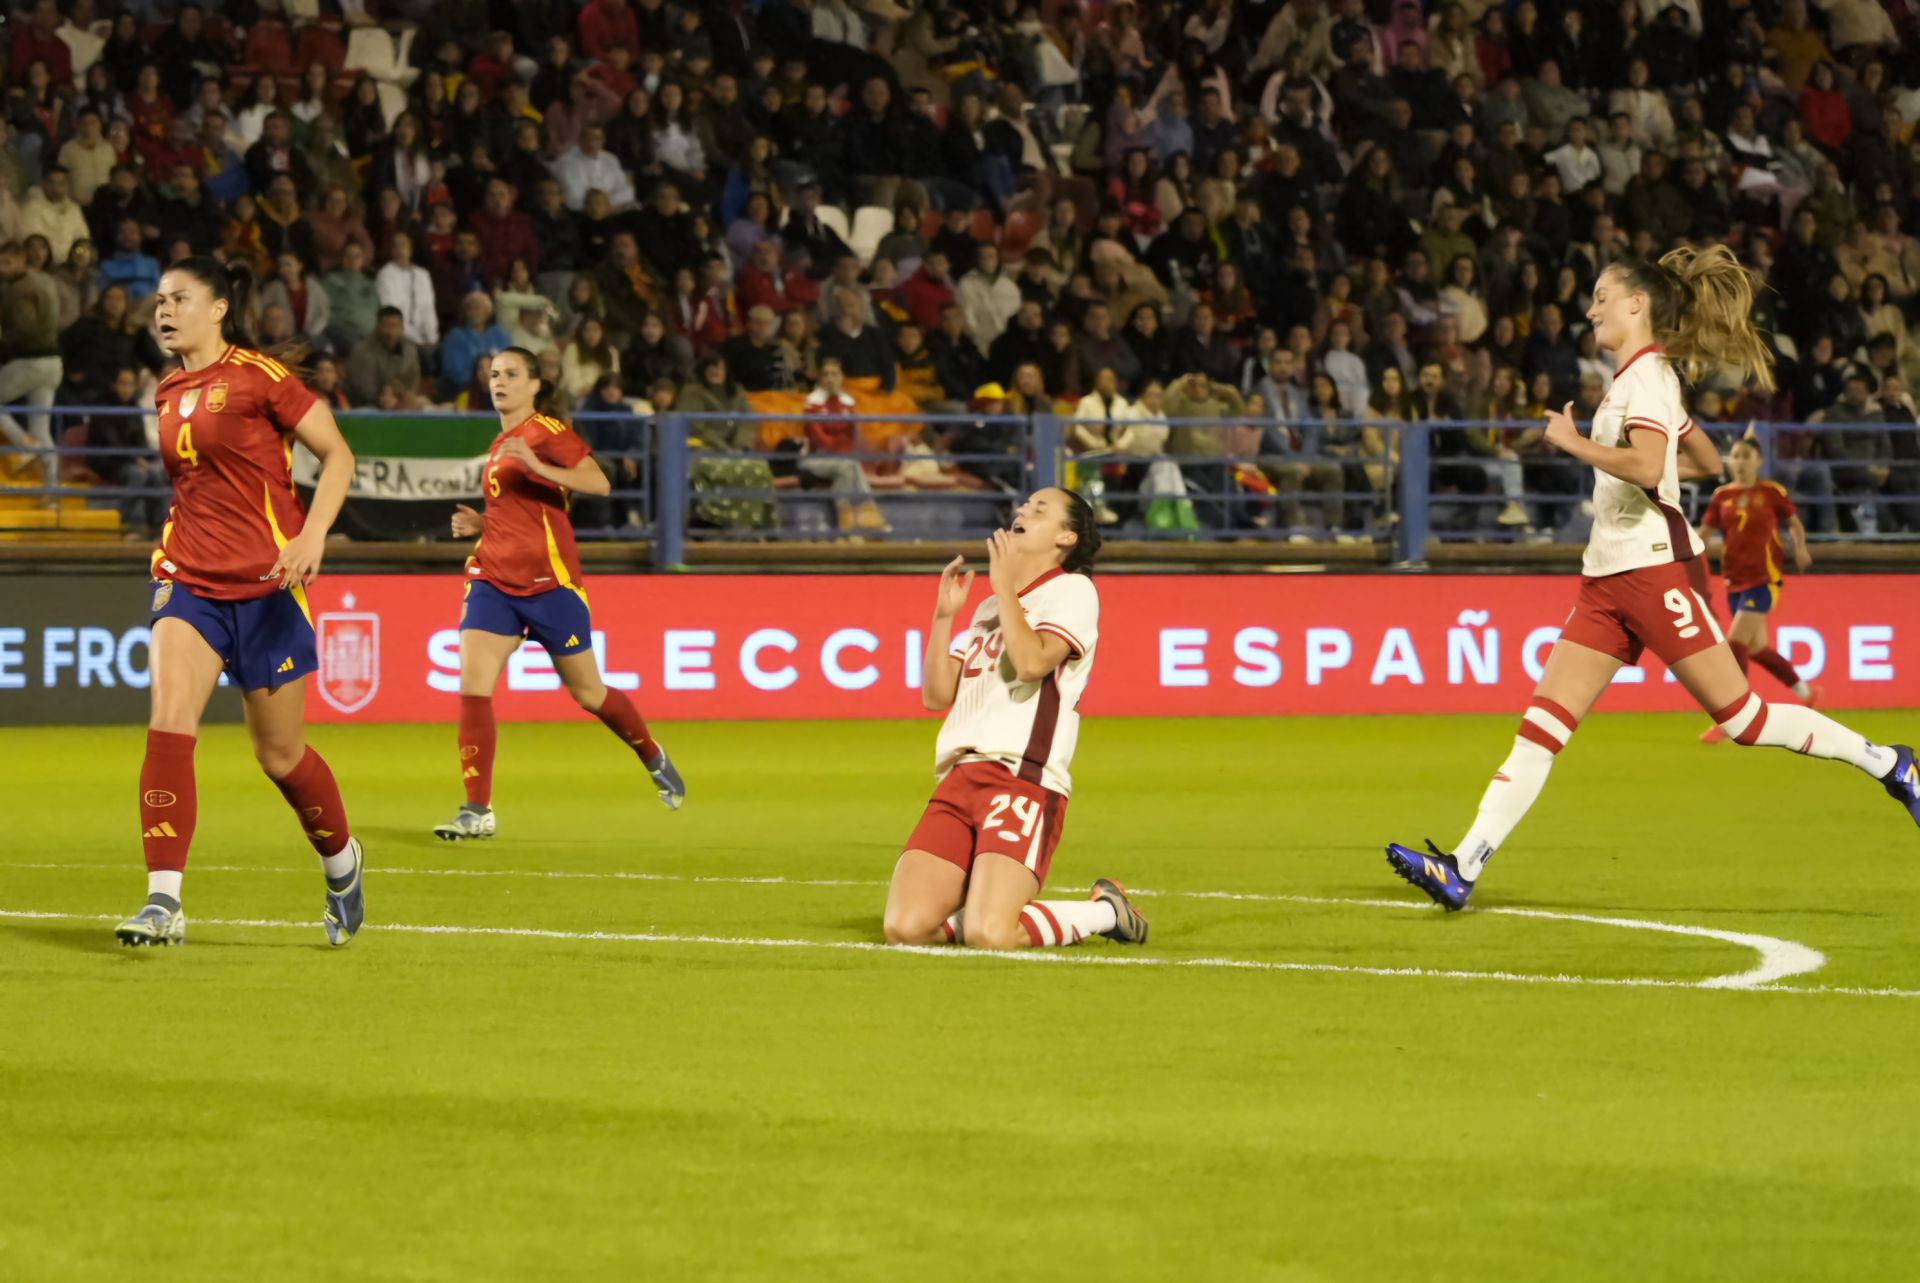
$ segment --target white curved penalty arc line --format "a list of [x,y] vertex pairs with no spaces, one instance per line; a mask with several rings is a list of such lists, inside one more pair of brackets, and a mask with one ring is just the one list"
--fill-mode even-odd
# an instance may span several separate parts
[[[1056,951],[991,952],[940,946],[892,946],[871,942],[647,932],[566,931],[553,929],[435,924],[371,924],[363,930],[372,933],[498,937],[576,942],[657,944],[779,949],[816,949],[953,959],[961,958],[1084,966],[1136,966],[1427,978],[1524,984],[1677,989],[1732,988],[1771,993],[1837,993],[1920,999],[1920,991],[1779,987],[1731,983],[1745,976],[1720,977],[1707,981],[1623,977],[1615,978],[1420,967],[1385,967],[1213,957],[1174,959],[1152,956]],[[318,923],[267,919],[195,919],[199,925],[253,929],[314,931]],[[99,922],[117,921],[116,916],[0,909],[0,919]],[[1702,929],[1687,929],[1685,934],[1706,934]],[[1325,900],[1334,904],[1366,902]],[[1582,918],[1587,921],[1611,922],[1616,920]],[[1534,916],[1560,916],[1529,911]]]
[[[1489,906],[1468,909],[1470,913],[1570,922],[1715,940],[1751,949],[1759,956],[1754,967],[1697,981],[1637,980],[1630,978],[1541,977],[1542,982],[1672,986],[1712,989],[1753,989],[1822,969],[1828,960],[1823,953],[1800,943],[1770,936],[1647,920],[1525,908]],[[415,868],[375,868],[380,876],[505,877],[568,880],[608,880],[690,884],[827,888],[880,888],[889,883],[873,880],[661,874],[648,872]],[[1437,905],[1403,899],[1310,896],[1293,894],[1137,889],[1138,896],[1393,909],[1437,913]],[[1257,969],[1343,971],[1359,974],[1440,976],[1524,981],[1530,978],[1520,973],[1439,971],[1417,968],[1372,968],[1326,964],[1295,964],[1229,959],[1188,959],[1174,965],[1244,966]],[[834,947],[901,948],[856,942],[793,941],[600,933],[562,933],[554,938],[640,941],[664,943],[722,943]],[[305,871],[272,866],[200,866],[202,872],[298,874]],[[16,868],[98,871],[101,865],[13,863]],[[468,933],[538,934],[537,929],[471,928]],[[1168,963],[1173,960],[1146,958],[1100,958],[1105,963]],[[389,930],[431,930],[388,926]],[[1028,957],[1056,957],[1050,954],[1022,954]]]

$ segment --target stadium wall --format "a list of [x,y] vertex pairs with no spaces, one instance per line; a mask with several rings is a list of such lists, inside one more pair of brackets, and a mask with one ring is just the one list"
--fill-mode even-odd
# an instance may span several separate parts
[[[1150,716],[1509,712],[1522,705],[1570,608],[1577,581],[1565,575],[1114,575],[1100,578],[1103,608],[1097,675],[1084,706],[1092,714]],[[610,683],[639,693],[647,715],[667,720],[919,717],[919,668],[932,592],[931,576],[865,575],[600,576],[590,583],[598,649]],[[132,576],[0,577],[0,725],[143,723],[147,715],[148,582]],[[311,591],[322,665],[308,695],[314,721],[453,721],[456,711],[460,582],[452,576],[341,574],[323,577]],[[1816,576],[1791,583],[1777,619],[1776,646],[1822,686],[1832,707],[1898,707],[1920,703],[1920,575]],[[578,716],[541,649],[529,644],[514,657],[499,697],[502,717],[550,721]],[[1617,710],[1686,709],[1686,696],[1651,656],[1621,674],[1605,706]],[[238,697],[221,690],[212,720],[238,717]]]

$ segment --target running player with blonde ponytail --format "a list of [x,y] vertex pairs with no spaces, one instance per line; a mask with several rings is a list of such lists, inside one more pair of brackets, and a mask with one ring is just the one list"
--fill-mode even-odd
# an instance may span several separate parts
[[1595,470],[1593,531],[1584,558],[1581,591],[1507,757],[1486,790],[1473,826],[1450,853],[1428,842],[1425,853],[1394,842],[1386,850],[1394,871],[1450,910],[1464,907],[1487,862],[1538,798],[1556,757],[1620,669],[1651,648],[1732,742],[1848,762],[1876,780],[1920,824],[1920,769],[1910,746],[1879,746],[1809,707],[1769,704],[1753,693],[1710,607],[1703,545],[1678,506],[1680,481],[1723,473],[1719,452],[1687,415],[1677,366],[1693,377],[1724,370],[1769,389],[1773,384],[1771,353],[1751,321],[1754,279],[1725,246],[1675,249],[1657,263],[1623,260],[1600,274],[1588,315],[1598,346],[1620,360],[1619,373],[1585,437],[1574,424],[1572,403],[1548,418],[1547,441]]

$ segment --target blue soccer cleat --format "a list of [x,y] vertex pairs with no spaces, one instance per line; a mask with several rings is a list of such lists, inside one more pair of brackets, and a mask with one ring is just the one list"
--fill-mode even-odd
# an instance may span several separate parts
[[355,858],[352,874],[336,889],[333,879],[328,879],[324,924],[331,946],[342,947],[349,943],[363,926],[365,914],[363,874],[363,852],[357,839],[349,839]]
[[662,745],[659,757],[651,764],[643,763],[651,778],[661,802],[670,810],[678,810],[686,798],[686,786],[677,768],[672,762]]
[[1461,876],[1455,856],[1442,851],[1428,839],[1426,854],[1395,842],[1386,847],[1387,860],[1394,871],[1406,881],[1425,892],[1448,911],[1457,911],[1465,906],[1475,884]]
[[1882,780],[1888,794],[1905,806],[1916,823],[1920,823],[1920,762],[1916,761],[1916,749],[1905,745],[1891,745],[1896,754],[1896,763],[1893,770]]

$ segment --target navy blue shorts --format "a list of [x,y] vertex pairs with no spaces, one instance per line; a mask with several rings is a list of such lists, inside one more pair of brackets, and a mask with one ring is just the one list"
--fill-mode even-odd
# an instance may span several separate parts
[[276,590],[262,597],[239,601],[216,600],[201,595],[185,584],[157,579],[153,584],[152,616],[155,623],[164,618],[179,618],[193,627],[221,658],[230,681],[244,691],[274,690],[318,669],[315,633],[304,588]]
[[467,583],[460,627],[513,637],[527,637],[543,646],[551,656],[563,657],[591,649],[592,639],[590,610],[585,594],[574,588],[558,587],[530,596],[516,596],[504,592],[485,580],[471,579]]
[[1730,613],[1745,612],[1767,615],[1778,603],[1782,594],[1782,584],[1775,584],[1753,587],[1736,592],[1730,591],[1728,596]]

